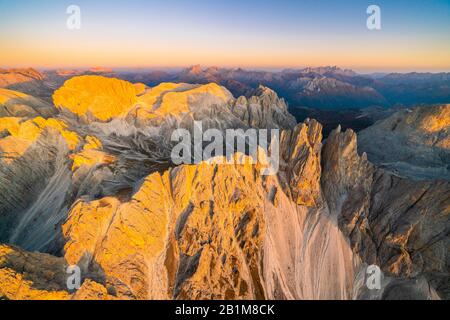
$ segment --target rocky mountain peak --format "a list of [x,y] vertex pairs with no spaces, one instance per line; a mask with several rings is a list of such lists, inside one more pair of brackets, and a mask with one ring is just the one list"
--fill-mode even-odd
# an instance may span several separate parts
[[[444,149],[447,133],[447,106],[415,111],[377,124],[373,130],[379,134],[369,139],[339,127],[323,142],[321,124],[310,118],[298,124],[274,91],[262,86],[250,97],[234,98],[226,88],[215,84],[162,83],[153,87],[97,76],[82,76],[70,79],[53,94],[59,113],[48,117],[17,116],[0,118],[0,243],[0,264],[0,298],[17,299],[333,299],[448,298],[449,268],[449,182],[440,180],[415,181],[371,162],[371,154],[362,152],[368,142],[375,144],[380,137],[379,151],[401,150],[399,145],[389,145],[390,141],[401,141],[404,147],[412,136],[427,147]],[[176,127],[192,129],[193,121],[202,121],[204,128],[280,129],[279,172],[270,176],[261,175],[260,163],[219,163],[207,160],[191,165],[170,163],[168,138]],[[378,265],[384,274],[381,290],[369,291],[363,281],[368,265]],[[78,265],[82,274],[82,287],[75,291],[66,287],[67,265]],[[410,143],[415,155],[428,154],[430,149],[421,149],[420,144]],[[233,159],[248,157],[236,152]]]
[[310,67],[303,69],[302,68],[302,72],[307,73],[316,73],[322,75],[341,75],[350,76],[354,76],[358,75],[353,70],[347,69],[342,69],[336,66],[326,66],[322,67]]
[[8,75],[12,76],[16,75],[20,75],[24,77],[30,78],[36,80],[44,80],[45,76],[41,73],[33,68],[21,68],[5,69],[1,69],[0,67],[0,75],[4,75],[2,76]]
[[201,65],[196,65],[192,66],[190,68],[186,69],[186,73],[190,74],[197,75],[201,73],[202,73],[203,69],[202,69]]

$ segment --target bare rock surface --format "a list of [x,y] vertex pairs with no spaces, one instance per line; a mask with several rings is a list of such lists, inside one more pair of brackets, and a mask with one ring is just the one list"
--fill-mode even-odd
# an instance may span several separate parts
[[322,187],[330,209],[336,216],[340,229],[348,237],[353,249],[366,263],[379,265],[388,276],[410,279],[424,276],[442,296],[448,298],[449,257],[450,183],[445,181],[415,181],[399,177],[383,169],[376,168],[368,162],[365,154],[358,156],[355,135],[350,129],[343,133],[336,130],[331,133],[323,149],[323,166]]
[[49,102],[51,101],[51,96],[56,84],[48,79],[44,74],[32,68],[26,68],[4,69],[0,68],[0,88],[3,88],[18,91],[24,94],[32,95],[32,96],[44,99]]
[[385,168],[396,174],[416,180],[439,179],[450,180],[450,105],[429,106],[419,107],[411,109],[402,110],[366,129],[359,133],[359,152],[366,152],[370,161],[377,165]]
[[[226,88],[213,84],[198,85],[165,83],[152,88],[119,80],[95,76],[74,77],[55,93],[59,114],[49,118],[27,115],[0,117],[0,243],[0,285],[0,298],[19,299],[387,299],[407,298],[428,299],[449,298],[449,236],[450,184],[443,180],[415,181],[380,167],[359,150],[358,136],[352,131],[336,129],[323,143],[321,126],[315,119],[296,124],[283,101],[270,89],[261,86],[252,98],[234,98]],[[261,175],[262,164],[230,164],[218,157],[191,165],[173,165],[168,158],[170,133],[177,127],[192,129],[194,119],[203,121],[206,127],[224,130],[228,128],[280,128],[280,170],[275,176]],[[425,111],[425,121],[413,116],[398,128],[431,132],[417,138],[428,148],[446,148],[447,108],[443,107],[436,112]],[[384,273],[382,289],[375,293],[366,289],[364,280],[366,267],[377,264]],[[83,285],[76,291],[67,289],[66,266],[77,265],[81,270]],[[246,155],[235,152],[234,159],[248,159]]]
[[16,91],[0,88],[0,117],[33,117],[42,116],[47,118],[57,113],[55,108],[50,104],[44,101],[23,93]]

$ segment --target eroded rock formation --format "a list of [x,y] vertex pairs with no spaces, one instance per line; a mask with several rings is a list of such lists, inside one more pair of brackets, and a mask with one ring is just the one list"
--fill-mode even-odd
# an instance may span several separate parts
[[[323,143],[321,125],[313,119],[297,125],[283,101],[271,89],[260,87],[252,98],[234,98],[225,88],[215,85],[162,84],[152,88],[107,78],[82,76],[69,81],[54,94],[55,103],[63,112],[51,119],[37,118],[32,114],[20,117],[0,118],[0,149],[0,241],[6,245],[0,245],[0,297],[10,299],[333,299],[384,298],[449,298],[449,237],[450,183],[443,181],[414,181],[397,176],[370,163],[365,154],[358,155],[357,135],[349,129],[342,133],[338,127]],[[168,159],[170,132],[180,126],[190,129],[194,120],[201,120],[209,128],[280,128],[280,171],[274,176],[261,175],[260,164],[219,164],[213,158],[198,164],[173,166]],[[364,286],[365,269],[370,263],[380,266],[384,274],[382,289],[372,292]],[[75,264],[81,269],[82,285],[78,290],[68,290],[66,267]],[[248,157],[237,152],[234,157]]]
[[359,145],[361,151],[367,152],[370,161],[391,171],[398,175],[418,180],[442,179],[450,181],[450,105],[435,105],[403,110],[386,119],[381,121],[359,133]]

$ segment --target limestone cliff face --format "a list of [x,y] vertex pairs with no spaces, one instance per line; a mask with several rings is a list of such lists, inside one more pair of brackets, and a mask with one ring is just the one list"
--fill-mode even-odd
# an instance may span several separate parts
[[6,133],[0,139],[0,241],[18,244],[28,249],[42,250],[48,247],[58,233],[54,226],[62,216],[65,200],[69,195],[68,189],[70,184],[70,171],[67,165],[69,161],[68,154],[76,149],[81,140],[75,132],[69,130],[64,121],[51,118],[47,120],[41,117],[28,120],[21,118],[0,118],[0,128]]
[[0,288],[0,296],[9,299],[44,299],[48,300],[55,299],[68,299],[70,295],[65,289],[64,259],[40,253],[31,253],[25,252],[17,248],[5,245],[0,245],[0,277],[4,283]]
[[[283,100],[270,89],[261,87],[252,98],[233,98],[225,88],[215,85],[162,84],[153,88],[101,77],[84,76],[70,80],[54,94],[56,104],[65,110],[53,118],[26,116],[0,118],[0,244],[0,282],[0,298],[15,299],[270,299],[449,298],[449,244],[450,184],[444,181],[412,181],[371,164],[365,154],[358,155],[358,140],[355,132],[335,130],[323,143],[321,125],[313,119],[296,125]],[[260,164],[219,164],[212,159],[195,165],[173,166],[167,157],[170,146],[167,136],[178,126],[190,128],[194,120],[202,120],[208,128],[280,128],[280,169],[277,175],[263,177]],[[382,289],[374,292],[367,289],[364,280],[366,268],[370,263],[380,266],[384,274]],[[66,267],[76,265],[81,268],[82,286],[77,290],[68,290]],[[441,132],[447,127],[437,117],[435,129]],[[237,153],[233,157],[247,157]],[[112,108],[105,108],[107,101]]]
[[97,76],[79,76],[66,81],[62,87],[55,91],[53,98],[54,104],[61,109],[66,109],[78,116],[85,117],[106,121],[127,111],[133,106],[136,101],[136,88],[130,83],[122,80]]
[[[82,265],[87,273],[101,274],[106,284],[121,298],[156,299],[253,299],[276,298],[348,298],[352,297],[353,277],[359,260],[352,252],[341,233],[326,215],[326,209],[302,203],[320,201],[303,197],[300,201],[289,185],[283,187],[276,176],[268,177],[261,176],[257,167],[250,165],[222,165],[203,163],[199,165],[182,166],[148,176],[128,201],[113,196],[89,202],[80,201],[73,207],[63,228],[66,244],[64,248],[66,261],[70,264]],[[303,124],[296,128],[296,148],[303,150],[319,162],[320,153],[311,148],[310,144],[320,144],[320,126],[312,120],[311,128]],[[305,171],[295,169],[299,161],[313,161],[291,157],[286,164],[297,175],[295,184],[303,185],[307,195],[312,194],[320,182]],[[316,283],[321,277],[330,280],[320,284]],[[336,265],[341,265],[335,275]]]
[[295,118],[288,113],[286,104],[283,99],[278,98],[275,92],[267,88],[261,87],[250,100],[243,97],[236,99],[227,89],[214,83],[200,85],[181,83],[163,83],[153,88],[149,88],[141,84],[134,84],[121,80],[99,76],[79,76],[66,81],[62,87],[55,91],[53,98],[55,105],[61,109],[89,122],[93,121],[108,122],[113,119],[121,119],[127,124],[142,128],[150,126],[162,128],[172,128],[176,124],[181,127],[190,128],[194,120],[203,120],[205,128],[222,128],[245,127],[269,128],[273,127],[282,128],[291,128],[295,126]]
[[359,142],[360,150],[367,153],[370,161],[398,175],[416,180],[429,180],[442,179],[450,181],[450,105],[436,105],[403,110],[382,121],[381,121],[359,133]]
[[[395,286],[408,287],[407,281],[399,282],[398,278],[407,279],[411,282],[425,277],[443,297],[448,298],[449,244],[449,219],[450,211],[449,200],[450,183],[443,181],[414,181],[399,177],[383,169],[377,168],[368,162],[364,152],[360,157],[357,152],[356,134],[349,130],[342,134],[339,129],[332,132],[323,149],[323,164],[322,187],[327,202],[332,212],[336,215],[339,227],[348,238],[353,249],[366,263],[379,265],[386,274],[395,278],[384,294],[389,295]],[[417,290],[411,297],[405,288],[404,298],[416,297],[421,298],[433,296],[426,285]]]
[[235,101],[233,107],[233,113],[245,122],[249,126],[259,128],[273,127],[274,125],[279,128],[293,128],[296,122],[294,117],[288,112],[286,102],[282,99],[278,98],[277,94],[272,90],[261,85],[254,93],[254,94],[249,100],[242,96]]
[[[79,200],[72,207],[62,228],[65,243],[63,264],[81,266],[86,283],[94,283],[115,298],[126,299],[207,299],[249,299],[299,299],[328,298],[347,299],[353,296],[353,281],[360,262],[333,221],[319,196],[314,194],[319,187],[320,172],[309,173],[304,163],[320,164],[320,125],[313,120],[308,124],[301,124],[288,134],[296,146],[281,150],[285,157],[284,167],[291,171],[294,179],[286,180],[286,172],[281,176],[261,176],[259,168],[253,165],[224,165],[205,163],[180,166],[161,173],[156,172],[146,177],[132,193],[94,200]],[[294,192],[298,185],[303,186],[303,195]],[[77,293],[66,296],[73,298],[82,294]],[[8,293],[7,298],[21,298]],[[44,281],[37,275],[35,281]],[[11,268],[16,271],[14,263]]]

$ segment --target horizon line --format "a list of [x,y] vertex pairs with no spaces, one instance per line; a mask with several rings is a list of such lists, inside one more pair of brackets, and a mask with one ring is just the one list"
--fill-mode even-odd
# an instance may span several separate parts
[[196,66],[200,66],[202,70],[210,68],[229,69],[241,69],[247,71],[256,71],[279,72],[290,69],[298,71],[309,68],[337,68],[343,70],[348,70],[360,74],[393,73],[450,73],[450,68],[423,68],[418,67],[404,68],[386,68],[364,67],[354,67],[334,65],[317,65],[295,66],[253,66],[231,65],[210,65],[192,64],[169,66],[160,65],[126,66],[95,65],[87,66],[62,65],[52,66],[41,66],[21,65],[16,65],[0,66],[0,69],[22,69],[31,68],[40,71],[69,70],[87,71],[94,68],[105,69],[110,69],[113,71],[136,70],[149,71],[170,70],[174,71],[192,68]]

